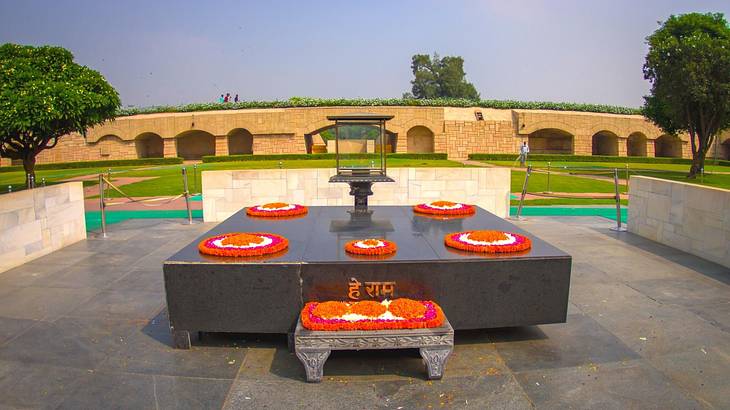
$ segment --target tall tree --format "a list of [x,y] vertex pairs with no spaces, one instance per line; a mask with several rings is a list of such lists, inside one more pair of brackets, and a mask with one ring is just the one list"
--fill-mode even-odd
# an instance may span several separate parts
[[646,40],[650,48],[643,69],[645,78],[651,82],[650,95],[645,97],[644,112],[648,118],[668,133],[687,132],[690,137],[693,160],[687,178],[694,178],[704,166],[706,153],[721,130],[730,128],[730,28],[722,13],[691,13],[682,15],[672,15]]
[[22,161],[27,176],[26,186],[31,176],[35,178],[35,168],[36,156],[44,150],[55,147],[61,137],[75,131],[84,135],[88,128],[113,118],[120,105],[120,99],[117,92],[98,72],[74,62],[72,53],[63,48],[46,46],[38,47],[9,44],[0,45],[0,156]]
[[424,54],[417,54],[412,57],[411,68],[414,76],[411,93],[407,93],[403,96],[422,99],[443,98],[461,98],[479,100],[479,94],[473,85],[465,80],[464,61],[462,57],[448,56],[441,58],[436,53],[431,57]]

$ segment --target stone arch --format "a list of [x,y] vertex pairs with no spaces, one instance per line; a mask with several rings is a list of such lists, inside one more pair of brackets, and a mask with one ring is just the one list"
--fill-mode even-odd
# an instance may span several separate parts
[[179,134],[175,137],[177,144],[177,156],[187,160],[195,160],[200,159],[204,156],[209,155],[215,155],[215,136],[205,131],[197,130],[189,130]]
[[549,128],[534,131],[528,135],[528,143],[531,153],[538,154],[574,154],[574,136],[570,133],[561,129]]
[[230,155],[253,154],[253,135],[247,129],[237,128],[232,130],[227,134],[228,150]]
[[406,134],[407,138],[407,144],[406,148],[408,153],[434,153],[434,133],[427,127],[419,125],[420,126],[415,126],[409,129]]
[[627,139],[627,156],[638,156],[645,157],[647,154],[646,148],[647,144],[646,143],[647,139],[646,135],[640,132],[632,132]]
[[726,160],[730,160],[730,138],[729,138],[720,144],[720,158]]
[[655,157],[667,157],[682,158],[682,142],[679,137],[667,134],[665,134],[655,139]]
[[597,155],[618,156],[618,137],[614,132],[603,130],[592,135],[592,155]]
[[137,136],[134,141],[137,155],[138,158],[160,158],[164,157],[164,143],[162,138],[158,134],[150,132],[146,132]]
[[[334,138],[334,125],[330,121],[328,124],[312,131],[304,134],[306,150],[307,154],[330,153],[336,153]],[[386,142],[386,153],[390,153],[395,152],[397,141],[397,134],[385,128]],[[348,147],[348,152],[354,152],[360,150],[365,153],[366,149],[364,145],[361,147]]]

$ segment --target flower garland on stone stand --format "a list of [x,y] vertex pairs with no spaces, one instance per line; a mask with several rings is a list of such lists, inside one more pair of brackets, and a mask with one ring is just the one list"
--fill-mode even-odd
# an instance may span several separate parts
[[204,254],[220,256],[233,257],[259,256],[276,253],[284,250],[288,248],[288,240],[281,236],[275,234],[254,232],[255,233],[228,233],[215,236],[206,239],[200,242],[198,246],[199,251]]
[[301,311],[301,322],[303,327],[310,330],[325,331],[373,330],[404,329],[431,328],[443,326],[445,318],[441,307],[433,301],[418,301],[404,298],[400,298],[395,300],[346,302],[335,301],[317,302],[308,302]]
[[274,203],[269,203],[261,205],[258,205],[247,208],[246,212],[248,216],[263,217],[283,217],[301,215],[308,213],[308,208],[302,205],[279,202]]

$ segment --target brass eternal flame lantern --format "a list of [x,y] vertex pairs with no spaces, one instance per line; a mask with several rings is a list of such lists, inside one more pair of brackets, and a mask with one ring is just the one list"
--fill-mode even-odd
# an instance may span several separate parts
[[330,178],[330,182],[344,182],[350,184],[350,193],[355,199],[354,213],[368,213],[368,196],[372,195],[372,184],[376,182],[395,182],[386,175],[386,145],[385,122],[393,118],[393,116],[367,113],[354,114],[327,116],[328,120],[334,121],[337,174]]

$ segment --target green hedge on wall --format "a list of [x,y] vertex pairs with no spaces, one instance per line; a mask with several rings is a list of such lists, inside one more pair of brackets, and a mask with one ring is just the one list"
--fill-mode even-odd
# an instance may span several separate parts
[[[583,155],[546,154],[529,154],[528,159],[532,161],[553,161],[576,162],[608,162],[631,163],[679,164],[691,164],[691,160],[682,158],[654,157],[621,156]],[[518,154],[498,154],[474,153],[469,155],[469,160],[486,161],[492,160],[497,161],[504,161],[506,160],[513,161],[518,158]],[[714,160],[707,158],[706,164],[713,164],[717,163],[719,165],[730,166],[730,161],[722,160]]]
[[435,107],[474,107],[500,109],[529,109],[590,112],[620,114],[641,114],[641,110],[637,108],[597,104],[557,102],[524,101],[504,100],[476,100],[443,98],[437,99],[401,99],[397,98],[387,99],[382,98],[374,99],[329,99],[298,97],[294,97],[287,100],[263,101],[244,101],[236,103],[195,103],[183,105],[157,106],[119,109],[118,116],[172,112],[187,112],[265,108],[322,107],[347,106],[361,107],[368,106],[412,106]]
[[[335,153],[324,153],[320,154],[282,154],[260,155],[239,155],[217,156],[205,156],[201,159],[204,163],[221,162],[256,161],[279,160],[312,160],[335,159]],[[447,160],[447,154],[443,153],[393,153],[387,154],[387,158],[400,159]],[[351,158],[368,158],[377,154],[347,154]]]
[[[41,164],[37,164],[35,168],[37,170],[68,169],[85,168],[107,167],[118,166],[151,165],[180,164],[183,162],[183,158],[174,157],[172,158],[150,158],[123,160],[111,160],[87,161]],[[5,167],[0,167],[0,172],[6,172],[23,171],[23,166],[9,166]]]

